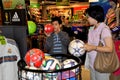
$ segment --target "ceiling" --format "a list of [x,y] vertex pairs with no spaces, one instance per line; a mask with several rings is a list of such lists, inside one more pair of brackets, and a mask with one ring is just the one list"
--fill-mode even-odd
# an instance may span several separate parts
[[[87,2],[89,0],[70,0],[70,3],[72,1],[83,2]],[[56,2],[56,0],[38,0],[39,2],[44,1],[52,1]],[[61,1],[62,1],[63,0],[61,0]]]
[[[70,0],[70,3],[83,2],[88,2],[88,0]],[[40,2],[45,1],[51,3],[51,4],[56,2],[56,0],[38,0],[38,2],[42,3]],[[30,3],[30,0],[25,0],[26,3]]]
[[[74,3],[81,2],[88,2],[88,0],[70,0],[70,3]],[[37,1],[41,3],[42,1],[46,1],[50,3],[50,4],[54,3],[53,4],[57,1],[55,0],[39,0]],[[30,0],[25,0],[25,4],[26,3],[30,4]],[[0,0],[0,7],[4,7],[2,5],[2,0]]]

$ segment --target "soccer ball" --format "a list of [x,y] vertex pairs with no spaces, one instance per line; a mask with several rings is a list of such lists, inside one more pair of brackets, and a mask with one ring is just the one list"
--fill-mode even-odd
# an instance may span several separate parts
[[33,72],[27,72],[27,75],[26,76],[28,80],[43,80],[41,78],[41,74]]
[[80,48],[84,46],[84,42],[78,39],[74,39],[76,40],[72,40],[69,45],[68,48],[68,50],[70,53],[71,54],[77,57],[78,57],[82,56],[85,52],[85,49],[84,48]]
[[[23,69],[22,72],[22,80],[26,80],[26,73]],[[19,73],[20,75],[20,72]]]
[[52,24],[46,24],[44,30],[45,33],[49,34],[53,32],[54,30],[54,28]]
[[41,65],[45,57],[45,56],[42,50],[35,48],[34,48],[30,50],[26,53],[25,57],[25,61],[27,65],[28,66],[33,67],[40,68]]
[[62,67],[65,68],[69,68],[74,66],[78,64],[75,60],[71,59],[65,59],[67,60],[63,61]]
[[[50,58],[45,58],[45,61],[44,59],[43,63],[41,67],[41,70],[45,70],[52,71],[61,69],[61,65],[59,61],[56,59],[52,57],[48,57]],[[44,78],[44,80],[56,80],[56,78],[58,74],[56,71],[56,73],[52,72],[53,73],[45,73],[43,74]]]
[[[62,68],[70,68],[75,66],[79,64],[73,59],[67,59],[63,61]],[[76,68],[71,70],[77,74],[79,73],[79,67]]]
[[58,74],[57,80],[77,80],[76,77],[75,73],[73,71],[69,70],[70,71],[65,71],[61,73]]

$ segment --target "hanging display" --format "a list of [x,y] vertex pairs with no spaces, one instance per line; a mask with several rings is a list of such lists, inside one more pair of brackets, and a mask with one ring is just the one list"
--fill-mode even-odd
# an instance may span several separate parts
[[2,0],[2,2],[4,10],[13,9],[25,9],[25,0]]

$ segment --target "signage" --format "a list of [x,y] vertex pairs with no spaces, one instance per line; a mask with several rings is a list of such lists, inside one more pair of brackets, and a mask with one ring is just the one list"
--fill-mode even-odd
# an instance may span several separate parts
[[12,22],[19,22],[20,20],[20,19],[17,12],[16,11],[12,18]]
[[4,10],[3,13],[3,17],[2,15],[3,21],[3,25],[9,25],[7,24],[12,25],[26,25],[26,13],[25,9],[13,9],[11,10]]
[[2,0],[2,2],[4,10],[15,9],[25,9],[25,0]]

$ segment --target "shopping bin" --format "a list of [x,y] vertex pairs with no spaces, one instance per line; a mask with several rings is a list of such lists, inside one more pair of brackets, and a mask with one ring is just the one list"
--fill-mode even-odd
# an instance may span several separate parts
[[25,64],[24,63],[24,61],[20,60],[18,63],[18,80],[81,80],[81,62],[80,58],[74,56],[69,54],[51,54],[50,56],[54,57],[55,58],[62,64],[63,62],[64,61],[68,59],[71,59],[76,61],[77,63],[76,65],[66,68],[62,68],[61,66],[61,69],[55,70],[48,70],[34,69],[30,69],[23,66],[21,66],[21,63]]

